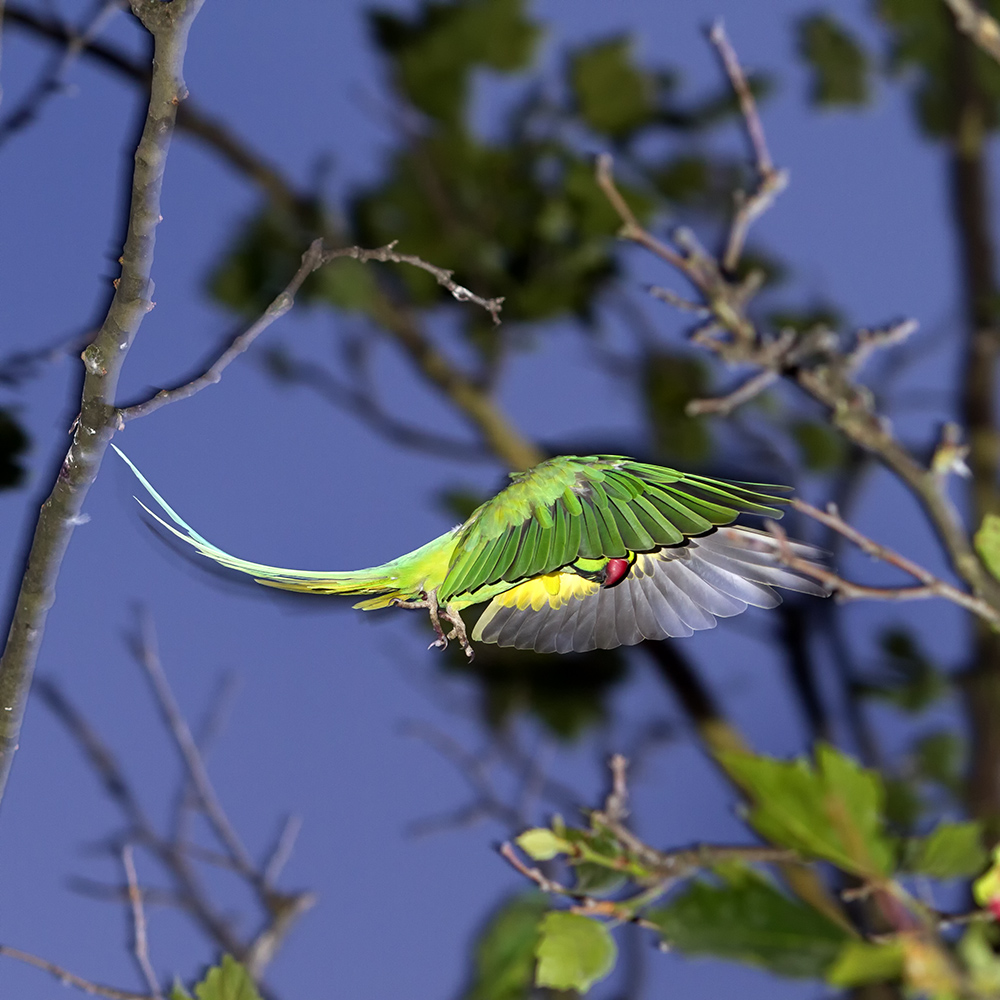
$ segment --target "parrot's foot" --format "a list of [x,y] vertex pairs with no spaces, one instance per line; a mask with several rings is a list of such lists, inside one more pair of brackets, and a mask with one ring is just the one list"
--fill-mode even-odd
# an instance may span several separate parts
[[[395,602],[398,606],[414,609],[423,608],[429,611],[431,622],[437,637],[428,648],[438,648],[445,649],[451,640],[457,640],[470,661],[475,654],[467,635],[467,631],[459,610],[453,605],[448,604],[442,609],[438,602],[436,591],[430,591],[425,595],[426,599],[422,601],[407,600]],[[442,621],[451,626],[451,630],[446,633]]]

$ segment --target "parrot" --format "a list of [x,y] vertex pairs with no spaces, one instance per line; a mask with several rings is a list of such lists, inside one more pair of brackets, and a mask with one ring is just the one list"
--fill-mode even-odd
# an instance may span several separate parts
[[461,612],[472,605],[489,602],[473,629],[470,640],[543,653],[577,653],[690,635],[751,607],[772,608],[782,602],[774,587],[827,597],[828,587],[783,564],[782,543],[799,559],[818,562],[820,550],[799,541],[780,542],[768,532],[733,523],[741,513],[781,517],[782,487],[716,479],[614,455],[556,456],[527,471],[510,474],[510,484],[476,509],[466,521],[411,552],[380,565],[352,571],[306,571],[249,562],[221,550],[195,531],[173,510],[126,455],[112,443],[161,513],[137,501],[158,523],[204,556],[270,587],[316,594],[364,596],[354,607],[365,610],[393,607],[428,610],[439,648],[455,639],[471,659],[473,650]]

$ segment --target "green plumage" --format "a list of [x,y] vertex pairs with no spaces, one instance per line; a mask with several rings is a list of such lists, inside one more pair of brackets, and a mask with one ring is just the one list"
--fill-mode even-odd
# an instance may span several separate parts
[[[356,606],[367,610],[395,605],[428,608],[441,644],[455,636],[472,655],[459,611],[469,605],[492,601],[477,627],[476,638],[529,648],[582,649],[681,634],[713,625],[716,617],[736,613],[750,604],[769,607],[779,599],[770,588],[776,586],[823,594],[823,588],[783,566],[771,539],[750,529],[731,528],[726,536],[713,534],[745,512],[781,517],[779,487],[717,480],[610,455],[553,458],[531,470],[511,476],[512,482],[459,526],[418,548],[385,564],[348,572],[292,570],[246,561],[221,550],[192,529],[153,488],[126,456],[119,451],[166,518],[149,511],[165,528],[209,558],[269,586],[314,593],[370,595]],[[454,626],[446,638],[440,623],[444,619]],[[799,555],[812,556],[812,550],[799,545]]]
[[[626,457],[601,455],[582,458],[567,456],[554,458],[525,473],[514,475],[512,484],[478,508],[461,528],[452,565],[437,592],[442,603],[502,582],[515,583],[526,578],[552,572],[579,559],[621,558],[633,551],[650,551],[660,546],[681,544],[685,537],[707,533],[716,526],[729,524],[742,512],[781,517],[781,511],[773,505],[784,501],[770,493],[780,487],[725,482],[635,461]],[[504,558],[493,560],[482,557],[496,541],[504,545]],[[516,543],[511,540],[510,532],[521,530]]]

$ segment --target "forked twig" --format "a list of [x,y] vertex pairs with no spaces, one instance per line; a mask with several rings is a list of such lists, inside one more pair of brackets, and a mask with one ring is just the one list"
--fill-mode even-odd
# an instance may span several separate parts
[[131,844],[127,843],[122,847],[121,858],[126,877],[129,901],[132,914],[133,932],[133,949],[135,958],[155,1000],[162,1000],[162,992],[149,956],[147,926],[143,902],[143,895],[139,886]]
[[847,539],[867,554],[900,569],[918,581],[918,586],[880,587],[857,584],[809,560],[796,556],[788,542],[787,535],[775,522],[768,522],[768,529],[779,544],[778,556],[783,563],[798,572],[827,585],[842,599],[917,600],[940,597],[962,607],[995,626],[1000,628],[1000,613],[987,601],[961,590],[936,576],[928,570],[889,548],[874,541],[843,521],[832,503],[825,512],[797,498],[790,502],[795,509],[818,521]]

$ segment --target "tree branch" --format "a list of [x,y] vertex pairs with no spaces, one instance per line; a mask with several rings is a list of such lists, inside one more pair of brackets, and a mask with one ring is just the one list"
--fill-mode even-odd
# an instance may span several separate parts
[[139,886],[134,861],[132,844],[127,843],[122,847],[121,858],[126,877],[129,902],[133,920],[133,949],[135,958],[154,1000],[162,1000],[162,992],[149,956],[146,918],[143,903],[143,895]]
[[49,961],[34,955],[0,943],[0,956],[5,956],[32,966],[50,974],[63,984],[73,986],[90,995],[108,998],[108,1000],[156,1000],[151,995],[122,990],[89,981]]
[[995,18],[980,9],[970,0],[943,0],[953,13],[957,27],[971,38],[982,49],[1000,63],[1000,26]]
[[154,67],[146,121],[136,150],[128,231],[121,259],[122,268],[104,324],[82,355],[85,368],[80,411],[72,440],[49,498],[42,504],[0,666],[0,799],[4,791],[17,746],[32,676],[44,632],[47,615],[55,599],[55,586],[64,555],[75,527],[81,520],[82,507],[115,429],[115,396],[121,369],[144,316],[153,307],[151,278],[156,228],[160,220],[160,193],[178,106],[187,94],[183,79],[183,61],[189,29],[204,0],[175,0],[167,5],[156,0],[133,0],[133,11],[154,37]]

